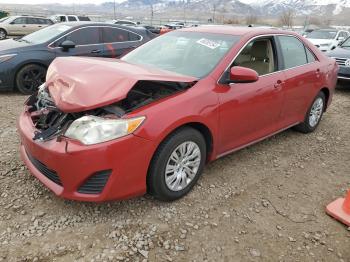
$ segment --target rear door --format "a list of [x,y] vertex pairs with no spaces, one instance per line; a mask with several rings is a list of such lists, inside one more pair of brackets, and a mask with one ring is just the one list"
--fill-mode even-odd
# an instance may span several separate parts
[[[94,26],[86,27],[77,29],[69,33],[55,42],[54,45],[56,48],[57,56],[90,56],[97,57],[102,56],[104,47],[101,41],[101,32],[100,27]],[[72,48],[67,51],[62,50],[59,46],[63,42],[67,40],[71,41],[76,44],[76,48]]]
[[102,37],[104,45],[104,49],[103,54],[104,57],[117,58],[125,54],[135,48],[139,46],[142,42],[142,36],[131,31],[115,27],[102,27]]
[[29,34],[38,30],[42,28],[43,26],[43,24],[40,24],[40,19],[38,18],[34,18],[28,17],[27,20],[26,34]]
[[321,83],[321,72],[320,63],[310,49],[305,46],[303,42],[294,36],[278,36],[279,50],[283,59],[283,65],[285,77],[284,96],[285,97],[283,107],[281,114],[282,124],[284,126],[294,124],[303,120],[310,104],[315,95],[314,93],[316,89],[320,87]]

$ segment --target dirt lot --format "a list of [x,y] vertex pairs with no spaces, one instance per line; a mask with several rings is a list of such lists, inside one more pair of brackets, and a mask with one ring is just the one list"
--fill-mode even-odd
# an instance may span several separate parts
[[317,131],[310,135],[303,135],[289,130],[270,139],[221,159],[209,165],[195,190],[185,198],[174,203],[161,203],[147,196],[127,201],[101,204],[78,203],[59,199],[32,177],[20,161],[15,123],[25,97],[18,94],[0,92],[0,141],[1,145],[0,168],[0,261],[209,261],[350,261],[350,233],[347,228],[325,215],[324,206],[339,196],[343,196],[350,185],[350,88],[336,91],[333,104]]

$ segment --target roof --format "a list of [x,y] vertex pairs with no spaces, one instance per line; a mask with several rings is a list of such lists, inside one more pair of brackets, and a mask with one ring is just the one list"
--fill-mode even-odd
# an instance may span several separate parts
[[[180,29],[181,31],[198,32],[212,33],[225,34],[240,36],[251,34],[257,34],[255,35],[264,34],[286,34],[287,31],[280,30],[276,29],[263,28],[255,27],[229,26],[231,25],[205,25],[207,26],[192,27],[188,28]],[[288,32],[288,34],[290,33],[292,32]]]
[[139,31],[145,31],[145,28],[141,27],[132,26],[115,24],[103,22],[99,22],[83,21],[75,21],[73,22],[65,22],[54,24],[57,25],[66,25],[71,27],[90,26],[104,26],[120,28],[128,30]]

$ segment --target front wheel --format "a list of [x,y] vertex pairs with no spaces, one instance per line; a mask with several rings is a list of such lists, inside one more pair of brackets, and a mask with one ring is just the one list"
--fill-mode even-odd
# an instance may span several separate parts
[[7,38],[7,33],[4,29],[0,29],[0,40],[3,40]]
[[184,196],[193,188],[203,171],[206,159],[206,143],[202,134],[193,128],[185,127],[176,131],[171,135],[160,145],[153,158],[147,178],[148,192],[160,200],[165,201],[174,201]]
[[20,69],[16,76],[16,85],[19,91],[23,94],[28,95],[32,94],[45,82],[46,72],[46,68],[40,65],[34,64],[29,64]]
[[313,102],[306,115],[304,122],[296,126],[295,129],[303,133],[310,133],[314,131],[318,126],[322,118],[324,111],[325,111],[326,101],[324,92],[320,92],[316,97]]

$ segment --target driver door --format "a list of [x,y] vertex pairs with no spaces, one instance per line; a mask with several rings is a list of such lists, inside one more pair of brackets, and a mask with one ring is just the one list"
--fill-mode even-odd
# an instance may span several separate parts
[[9,28],[9,34],[12,35],[25,35],[26,33],[26,29],[28,25],[27,22],[27,18],[23,17],[18,17],[20,18],[17,18],[13,21],[10,23]]
[[[258,72],[259,78],[257,82],[251,83],[242,83],[218,84],[221,91],[219,95],[220,103],[220,107],[219,111],[220,117],[219,129],[220,135],[220,150],[219,154],[223,155],[266,137],[278,131],[278,124],[280,120],[280,115],[283,102],[283,90],[285,79],[284,73],[279,71],[276,45],[273,37],[265,37],[256,39],[249,43],[237,57],[230,67],[238,66],[250,68]],[[224,77],[228,77],[227,71]]]
[[[65,36],[56,41],[54,45],[56,48],[56,56],[84,56],[99,57],[103,55],[104,46],[101,42],[101,32],[99,27],[84,27],[69,33]],[[68,50],[63,50],[60,46],[63,42],[68,40],[73,42],[77,45],[75,47]]]

